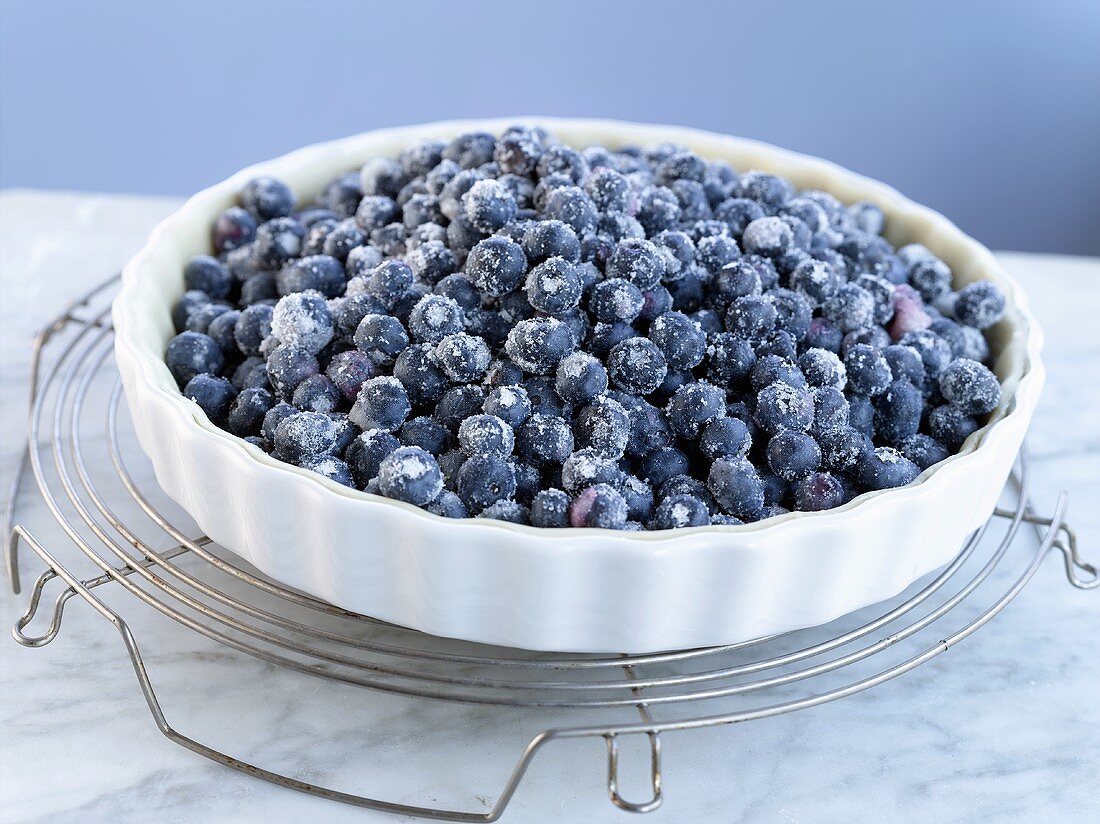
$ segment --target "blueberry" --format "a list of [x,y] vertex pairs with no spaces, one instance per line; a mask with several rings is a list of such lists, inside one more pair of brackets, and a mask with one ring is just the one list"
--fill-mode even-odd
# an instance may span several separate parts
[[369,314],[362,318],[354,334],[354,342],[357,349],[363,352],[379,367],[389,366],[409,345],[409,338],[404,328],[398,319],[389,315]]
[[629,183],[623,175],[613,169],[604,167],[595,170],[589,175],[585,184],[585,190],[600,212],[625,212],[629,205],[631,193]]
[[863,454],[857,464],[857,478],[862,487],[872,490],[879,490],[903,486],[914,480],[920,472],[919,467],[897,450],[890,447],[879,447]]
[[953,451],[957,451],[969,435],[978,429],[978,425],[974,418],[966,414],[963,410],[952,404],[945,404],[934,409],[930,414],[928,420],[929,429],[932,436]]
[[673,369],[691,369],[701,362],[706,352],[706,336],[695,322],[681,312],[667,312],[653,321],[649,331],[649,337],[663,354],[669,367]]
[[840,285],[834,295],[825,302],[822,310],[825,316],[837,324],[841,331],[847,333],[870,326],[874,322],[875,310],[875,301],[873,295],[865,289],[853,283],[845,283]]
[[817,387],[831,386],[843,390],[847,383],[846,368],[837,355],[830,351],[819,348],[810,348],[805,351],[798,360],[798,366],[810,386]]
[[807,434],[787,430],[776,434],[768,443],[766,453],[768,465],[777,476],[787,481],[794,481],[815,471],[819,467],[822,457],[821,451],[814,438]]
[[581,249],[577,235],[572,227],[558,220],[533,221],[525,231],[522,238],[522,246],[528,260],[535,264],[556,256],[575,263],[580,261]]
[[777,381],[762,389],[758,395],[756,409],[753,418],[756,424],[772,435],[785,430],[800,432],[806,432],[813,422],[815,410],[813,396],[807,389],[793,387],[781,381]]
[[498,500],[481,511],[477,517],[503,521],[520,524],[525,524],[529,523],[530,514],[528,508],[513,500]]
[[595,398],[577,414],[574,424],[577,447],[591,449],[603,457],[613,459],[621,458],[625,452],[630,435],[631,421],[626,409],[617,401],[607,396],[601,396]]
[[318,292],[310,290],[285,296],[277,302],[271,317],[271,331],[280,340],[282,344],[300,348],[315,354],[331,341],[335,333],[333,320],[324,297]]
[[489,295],[500,296],[516,289],[527,270],[527,260],[521,247],[515,242],[503,237],[492,237],[479,242],[472,248],[467,259],[465,268],[466,274],[472,283],[483,292]]
[[870,398],[862,395],[850,394],[848,398],[849,402],[849,425],[871,438],[875,437],[874,416],[874,408]]
[[433,348],[433,361],[447,377],[456,382],[467,383],[480,379],[487,369],[490,361],[490,349],[482,338],[461,333],[444,336]]
[[648,240],[631,238],[624,240],[617,245],[607,263],[606,272],[608,278],[622,278],[629,281],[641,289],[650,289],[658,285],[664,272],[664,260],[656,245]]
[[912,347],[894,344],[886,347],[883,351],[883,355],[889,365],[894,380],[905,379],[918,388],[924,384],[925,376],[924,364],[918,352]]
[[834,387],[826,386],[812,389],[815,406],[814,421],[810,432],[818,437],[825,432],[849,426],[850,422],[850,402],[841,391]]
[[769,211],[777,210],[793,196],[793,190],[791,184],[781,178],[774,175],[758,171],[750,171],[741,175],[741,192],[744,197],[757,201]]
[[892,377],[892,373],[889,364],[881,351],[867,344],[856,344],[847,353],[844,359],[844,366],[847,373],[848,386],[852,392],[869,397],[880,394],[889,387]]
[[259,434],[265,417],[274,404],[273,396],[267,389],[251,387],[241,390],[233,401],[227,415],[227,427],[232,433],[241,437]]
[[200,255],[192,258],[184,268],[184,281],[186,290],[198,290],[204,292],[212,299],[222,299],[227,298],[233,285],[233,277],[223,264],[215,258],[207,255]]
[[824,317],[816,317],[811,319],[804,342],[808,348],[821,348],[836,353],[841,349],[842,334],[838,326],[832,321]]
[[464,213],[471,225],[481,232],[490,233],[500,229],[514,217],[517,207],[515,198],[510,190],[498,181],[490,179],[483,179],[476,182],[462,197]]
[[720,333],[711,336],[707,347],[708,380],[719,386],[730,388],[750,374],[755,366],[757,359],[752,346],[747,340],[732,333]]
[[[362,196],[359,186],[359,175],[353,172],[340,176],[329,183],[318,201],[324,208],[312,211],[331,214],[344,218],[353,216]],[[306,212],[299,214],[299,218],[306,226],[310,225],[305,218]]]
[[702,429],[699,440],[699,446],[704,455],[713,460],[720,457],[733,458],[743,458],[747,455],[752,443],[749,429],[743,421],[733,417],[723,416],[709,422]]
[[362,231],[369,234],[394,222],[398,215],[399,209],[397,203],[390,197],[382,195],[369,195],[361,199],[354,216],[356,223]]
[[221,370],[224,360],[222,350],[214,340],[205,334],[189,331],[185,331],[175,336],[168,344],[165,353],[165,359],[169,369],[179,385],[184,386],[196,375],[204,373],[215,375]]
[[382,376],[369,379],[364,383],[349,413],[351,420],[363,430],[376,429],[395,431],[404,423],[411,410],[408,395],[400,381],[393,377]]
[[640,196],[637,211],[635,216],[645,229],[647,234],[651,236],[665,230],[673,228],[681,216],[680,202],[675,193],[663,186],[652,186],[642,192]]
[[301,252],[306,228],[291,217],[278,217],[261,224],[256,230],[255,253],[257,260],[268,269],[278,269]]
[[953,359],[952,353],[949,345],[945,340],[927,329],[922,331],[906,333],[900,340],[900,344],[914,348],[922,360],[925,372],[928,378],[937,379]]
[[229,252],[244,247],[252,243],[256,236],[257,222],[248,211],[239,207],[232,207],[221,213],[216,219],[212,231],[214,248],[218,253]]
[[382,460],[402,445],[393,434],[377,429],[370,429],[357,436],[347,448],[345,457],[358,487],[363,488],[371,480],[377,477]]
[[589,298],[589,309],[598,322],[607,324],[620,323],[629,323],[639,316],[644,306],[644,297],[642,291],[632,283],[622,278],[610,278],[597,284],[592,288]]
[[544,212],[546,218],[560,221],[570,226],[578,236],[584,236],[592,233],[597,229],[598,214],[595,204],[583,189],[573,186],[561,186],[550,191],[546,198]]
[[811,306],[801,294],[787,289],[777,288],[770,291],[764,298],[776,311],[776,317],[775,326],[777,330],[788,332],[795,341],[800,341],[804,338],[808,331],[811,318]]
[[378,472],[378,490],[383,496],[420,506],[424,506],[437,498],[443,487],[442,473],[434,457],[423,449],[415,446],[402,446],[392,451],[381,460]]
[[574,443],[573,431],[561,417],[535,412],[516,430],[516,451],[527,460],[536,465],[553,464],[560,464],[566,460],[573,451]]
[[925,301],[933,302],[950,291],[952,283],[952,274],[950,269],[944,262],[930,255],[917,260],[909,267],[908,274],[909,282]]
[[628,507],[624,498],[614,487],[607,483],[597,483],[579,491],[570,503],[568,512],[570,524],[575,527],[582,527],[612,529],[622,529],[627,519]]
[[961,358],[949,364],[939,377],[939,386],[944,398],[968,415],[984,415],[995,409],[1000,399],[1000,385],[995,375],[984,365],[972,360]]
[[239,352],[235,337],[235,328],[241,313],[237,310],[229,310],[219,314],[211,320],[206,330],[206,334],[214,340],[226,355],[233,357]]
[[219,425],[223,424],[238,393],[229,381],[224,378],[205,373],[200,373],[191,378],[183,389],[183,395],[197,404],[212,422]]
[[791,246],[793,239],[791,229],[785,221],[779,217],[765,216],[754,220],[746,226],[742,235],[741,242],[746,254],[756,254],[769,257],[776,257],[787,251]]
[[748,295],[735,299],[728,309],[725,319],[726,329],[739,337],[749,339],[758,339],[773,330],[778,317],[776,307],[762,296]]
[[827,472],[813,472],[799,479],[794,485],[795,509],[802,511],[820,511],[834,508],[843,504],[846,499],[846,491],[844,485],[839,478]]
[[555,388],[559,396],[569,404],[584,404],[607,391],[608,385],[608,374],[602,363],[592,356],[583,352],[574,352],[562,359],[558,364],[555,375]]
[[907,380],[903,379],[892,383],[886,391],[874,399],[874,424],[876,435],[891,444],[896,444],[913,435],[918,431],[924,406],[924,400],[920,391]]
[[666,481],[675,476],[685,474],[689,471],[690,463],[686,455],[680,450],[670,446],[665,446],[649,452],[642,456],[639,468],[641,477],[647,480],[653,485],[658,487]]
[[390,158],[373,158],[365,163],[360,170],[360,189],[365,196],[382,195],[394,197],[406,182],[405,170],[399,162]]
[[666,410],[667,418],[672,429],[678,436],[691,440],[698,438],[700,432],[705,426],[726,414],[726,402],[723,390],[705,381],[699,381],[685,384],[678,388],[670,399]]
[[275,302],[279,296],[274,275],[269,272],[259,272],[248,277],[241,285],[239,305],[245,307],[265,301]]
[[231,382],[238,391],[248,388],[270,388],[270,383],[267,374],[266,362],[261,357],[248,357],[239,364],[234,371]]
[[949,457],[949,451],[943,444],[928,435],[917,433],[906,438],[896,445],[897,449],[907,458],[912,461],[922,470],[942,461]]
[[397,378],[405,389],[411,404],[421,405],[437,401],[448,387],[448,380],[435,364],[432,355],[432,348],[429,344],[410,345],[396,359],[393,366],[393,377]]
[[744,198],[730,198],[720,203],[714,210],[714,217],[727,225],[734,236],[741,236],[749,224],[765,216],[764,208],[756,201]]
[[472,169],[492,160],[496,143],[494,136],[485,132],[469,132],[458,136],[443,148],[442,157],[455,163],[463,169]]
[[627,518],[644,523],[652,517],[654,499],[654,493],[650,484],[633,475],[623,474],[615,485],[616,490],[622,495],[627,504]]
[[459,445],[467,455],[479,454],[505,456],[511,454],[514,444],[514,435],[512,427],[502,419],[490,414],[468,416],[459,426],[458,435]]
[[241,205],[261,222],[290,215],[294,211],[295,201],[293,193],[287,185],[278,179],[270,177],[258,177],[248,182],[240,194]]
[[582,290],[582,283],[575,265],[560,257],[552,257],[534,267],[527,276],[525,287],[528,300],[536,310],[550,314],[559,314],[576,306],[580,301]]
[[960,290],[954,303],[954,313],[957,320],[964,325],[980,329],[985,329],[999,321],[1004,315],[1006,302],[1003,294],[998,286],[988,281],[977,281],[966,286]]
[[553,370],[564,357],[576,348],[576,342],[570,329],[562,322],[552,318],[534,318],[519,322],[508,335],[504,348],[511,360],[528,372],[539,374],[545,374]]
[[509,129],[495,142],[492,158],[504,172],[521,175],[529,174],[534,171],[545,149],[543,142],[537,132],[526,127],[509,127]]
[[650,394],[660,386],[667,372],[667,364],[663,354],[653,342],[645,338],[633,337],[616,344],[609,353],[607,363],[609,378],[612,384],[624,391],[640,395]]
[[724,512],[739,518],[750,519],[758,513],[764,505],[764,486],[758,473],[751,463],[742,459],[719,458],[713,462],[708,475],[707,486]]
[[289,417],[300,412],[290,404],[285,402],[278,402],[265,413],[261,427],[261,434],[264,440],[269,444],[273,445],[276,431],[279,425]]
[[329,378],[322,374],[315,374],[305,379],[296,387],[292,396],[292,403],[298,408],[304,411],[333,412],[342,400],[342,395]]
[[468,518],[468,511],[456,493],[444,489],[435,499],[424,507],[427,511],[442,517],[453,518]]
[[561,482],[564,489],[571,494],[575,495],[588,486],[601,483],[614,484],[620,479],[622,473],[614,459],[602,456],[596,449],[584,448],[571,453],[562,464],[561,475]]
[[231,311],[228,305],[221,303],[207,303],[196,308],[189,314],[184,330],[207,334],[211,323],[220,316]]
[[562,490],[551,488],[541,490],[534,496],[530,508],[530,521],[533,526],[549,528],[561,528],[569,526],[568,510],[570,501],[569,496]]
[[837,292],[841,284],[841,279],[835,268],[827,262],[812,259],[801,262],[791,273],[789,279],[792,288],[804,296],[815,307],[825,305]]
[[306,456],[327,453],[335,446],[337,439],[337,430],[332,420],[323,413],[305,411],[290,415],[279,423],[274,434],[274,454],[281,459],[296,463]]
[[367,274],[366,292],[374,297],[386,307],[392,309],[397,302],[408,289],[414,284],[414,275],[411,268],[402,260],[385,260]]
[[515,474],[512,464],[504,458],[496,455],[477,454],[470,457],[463,464],[457,476],[457,493],[470,511],[479,512],[497,501],[511,498],[515,494],[516,482]]
[[454,431],[460,426],[461,422],[472,415],[478,414],[485,401],[485,393],[481,387],[474,385],[460,385],[449,388],[440,396],[433,412],[433,417],[443,425]]
[[486,414],[498,417],[514,429],[519,427],[530,415],[532,411],[532,406],[526,390],[522,387],[517,385],[504,385],[492,389],[487,396],[483,405],[483,410]]
[[421,416],[407,420],[398,432],[398,437],[402,445],[409,446],[417,446],[434,455],[439,455],[446,451],[451,446],[451,432],[430,417]]
[[710,513],[705,503],[698,498],[691,495],[681,494],[667,497],[662,500],[649,524],[649,528],[659,530],[710,525],[711,521]]

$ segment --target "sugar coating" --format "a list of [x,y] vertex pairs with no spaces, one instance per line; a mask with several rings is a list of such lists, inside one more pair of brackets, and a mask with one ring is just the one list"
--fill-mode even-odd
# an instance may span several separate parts
[[471,132],[449,140],[426,140],[338,175],[310,202],[274,178],[255,178],[211,227],[212,254],[197,256],[184,266],[165,362],[183,390],[212,421],[277,457],[341,483],[415,504],[447,518],[483,517],[552,528],[572,525],[630,530],[747,523],[795,509],[814,511],[839,506],[862,492],[902,485],[961,446],[1001,401],[985,333],[1008,309],[1006,298],[990,281],[961,285],[936,251],[914,243],[896,250],[883,237],[891,217],[872,203],[845,204],[824,191],[802,190],[766,171],[739,171],[675,145],[620,149],[568,147],[541,128],[515,126],[498,135]]

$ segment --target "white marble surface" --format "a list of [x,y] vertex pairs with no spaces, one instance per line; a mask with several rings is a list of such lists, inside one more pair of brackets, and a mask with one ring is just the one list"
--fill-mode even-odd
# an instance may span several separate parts
[[[664,735],[666,801],[651,821],[790,821],[1085,822],[1100,816],[1096,779],[1100,766],[1100,595],[1072,590],[1052,557],[1005,613],[957,648],[903,678],[861,695],[808,711],[726,728]],[[234,773],[173,745],[159,734],[146,710],[116,631],[84,605],[73,601],[57,641],[39,651],[20,648],[6,636],[26,601],[3,586],[0,605],[0,819],[4,822],[146,822],[393,821],[394,817],[312,799]],[[131,620],[170,721],[186,733],[312,780],[408,802],[478,809],[497,794],[520,749],[540,726],[536,715],[411,702],[285,673],[180,630],[178,626],[105,586],[99,592]],[[3,486],[7,489],[21,447],[30,335],[69,296],[112,273],[175,200],[11,191],[0,194],[0,287]],[[1070,491],[1070,515],[1088,556],[1100,555],[1100,367],[1100,260],[1005,254],[1002,261],[1023,283],[1046,330],[1049,382],[1030,436],[1038,508],[1049,509],[1059,488]],[[503,819],[507,822],[626,821],[604,796],[602,741],[554,742],[539,754]],[[17,514],[63,553],[64,546],[34,493],[25,490]],[[624,742],[624,782],[628,798],[642,795],[644,766],[638,742]],[[27,587],[41,567],[24,553],[23,582]]]

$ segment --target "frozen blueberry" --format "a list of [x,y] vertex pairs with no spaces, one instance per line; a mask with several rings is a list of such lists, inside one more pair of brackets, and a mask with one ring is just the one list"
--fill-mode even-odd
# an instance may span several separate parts
[[227,426],[230,432],[241,437],[260,434],[265,417],[274,404],[273,395],[266,389],[254,387],[242,389],[232,403],[227,416]]
[[938,380],[939,376],[954,358],[948,343],[942,338],[929,330],[906,333],[900,340],[900,344],[914,348],[921,358],[927,377]]
[[535,412],[516,430],[516,451],[527,460],[536,465],[553,464],[561,464],[572,453],[574,445],[574,435],[568,424],[561,417]]
[[575,495],[583,489],[594,484],[605,483],[612,484],[619,480],[622,473],[614,459],[604,457],[593,448],[583,448],[571,453],[562,464],[561,475],[561,483],[564,489],[571,494]]
[[725,320],[726,329],[739,337],[747,339],[759,339],[774,328],[778,317],[777,310],[773,303],[760,296],[749,295],[735,299],[726,313]]
[[487,396],[483,405],[483,410],[486,414],[498,417],[514,429],[519,427],[530,415],[532,411],[532,406],[526,390],[522,387],[517,385],[504,385],[492,389]]
[[925,307],[921,297],[908,284],[898,284],[894,290],[894,315],[888,330],[891,338],[895,341],[903,339],[906,335],[926,329],[931,325],[932,319]]
[[576,233],[572,227],[559,220],[543,220],[532,222],[526,229],[522,238],[522,246],[528,260],[536,264],[553,257],[558,257],[574,263],[579,262],[581,257],[581,247]]
[[681,370],[693,368],[701,362],[706,352],[706,336],[695,322],[680,312],[667,312],[654,320],[649,331],[649,337],[657,346],[664,356],[669,368]]
[[272,177],[258,177],[248,182],[240,194],[240,204],[260,221],[267,221],[273,218],[285,217],[293,212],[295,204],[295,198],[289,187],[281,181]]
[[302,468],[314,472],[340,484],[352,488],[356,486],[350,469],[344,461],[329,454],[312,454],[303,456],[297,464]]
[[574,352],[562,359],[558,364],[555,375],[555,389],[561,398],[570,404],[584,404],[607,391],[608,385],[608,374],[602,363],[590,355],[583,352]]
[[382,460],[402,445],[392,433],[377,429],[370,429],[357,436],[347,448],[345,457],[358,487],[362,488],[371,480],[377,477]]
[[574,426],[576,445],[581,448],[589,448],[605,458],[618,459],[625,453],[630,433],[631,423],[627,411],[619,402],[607,396],[601,396],[595,398],[579,411],[575,419]]
[[668,446],[651,451],[642,456],[639,468],[641,477],[658,487],[670,478],[687,473],[690,468],[690,463],[686,455],[680,450],[674,447]]
[[266,443],[270,445],[274,444],[275,434],[279,425],[291,415],[298,414],[298,410],[290,404],[285,402],[278,402],[268,410],[264,417],[261,427],[261,434]]
[[710,423],[726,415],[726,399],[723,390],[705,381],[685,383],[676,390],[669,402],[666,411],[668,421],[673,431],[682,438],[693,440],[697,439],[701,430]]
[[779,217],[765,216],[754,220],[746,226],[743,232],[741,242],[746,254],[756,254],[769,257],[775,257],[787,251],[793,240],[790,226]]
[[424,507],[427,511],[442,517],[453,518],[468,518],[468,511],[456,493],[444,489],[438,497]]
[[335,354],[326,367],[325,374],[344,398],[348,400],[354,400],[364,383],[376,375],[376,369],[373,361],[364,353],[357,350],[349,350]]
[[649,528],[658,530],[700,526],[705,526],[711,523],[710,513],[705,503],[698,498],[688,494],[680,494],[666,497],[662,500],[649,524]]
[[440,396],[433,412],[433,416],[438,422],[456,432],[462,421],[471,416],[479,413],[485,401],[485,394],[483,389],[476,385],[460,385],[449,388]]
[[369,314],[363,317],[354,334],[354,342],[359,351],[363,352],[379,367],[389,366],[409,346],[409,338],[404,328],[398,319],[389,315]]
[[744,459],[719,458],[713,462],[708,475],[707,486],[725,513],[744,519],[752,519],[764,505],[764,487],[760,477],[753,465]]
[[419,506],[424,506],[437,498],[443,487],[442,473],[434,457],[423,449],[415,446],[402,446],[392,451],[381,460],[378,473],[378,492],[384,496]]
[[456,301],[451,298],[440,295],[430,294],[421,298],[411,312],[409,318],[409,330],[417,341],[435,344],[448,335],[455,334],[462,331],[465,321],[465,314]]
[[202,291],[214,299],[223,299],[228,297],[233,285],[233,277],[223,264],[215,258],[207,255],[201,255],[192,258],[184,268],[184,280],[186,289]]
[[490,359],[490,349],[482,338],[462,333],[456,333],[444,337],[438,342],[433,350],[433,357],[435,362],[446,376],[455,382],[466,383],[478,380],[483,376],[489,365]]
[[646,523],[652,516],[654,501],[654,493],[650,484],[633,475],[623,474],[614,485],[627,503],[628,519]]
[[821,451],[814,438],[807,434],[786,430],[772,437],[767,446],[766,455],[769,467],[779,477],[787,481],[794,481],[816,470],[820,465],[822,456]]
[[520,524],[528,524],[530,515],[528,508],[513,500],[498,500],[481,511],[477,517]]
[[906,379],[915,386],[919,388],[924,385],[925,375],[924,365],[918,352],[910,346],[894,344],[883,349],[883,356],[889,365],[894,380]]
[[322,374],[315,374],[305,379],[296,387],[292,396],[292,403],[298,408],[304,411],[312,411],[328,413],[335,410],[343,398],[342,394],[328,377]]
[[560,221],[570,226],[578,236],[584,236],[592,233],[597,229],[598,214],[595,204],[583,189],[573,186],[561,186],[550,191],[545,200],[544,213],[546,218]]
[[556,315],[577,306],[580,300],[582,291],[582,283],[576,266],[563,258],[552,257],[534,267],[527,276],[525,290],[529,303],[538,311]]
[[214,248],[218,253],[229,252],[246,246],[254,240],[257,227],[256,219],[245,209],[238,207],[232,207],[221,213],[216,219],[212,231]]
[[576,348],[576,343],[570,328],[561,321],[546,316],[522,321],[516,325],[508,335],[504,348],[511,360],[528,372],[539,374],[545,374],[553,370],[564,357]]
[[877,436],[891,444],[896,444],[916,433],[919,428],[924,405],[922,393],[904,378],[891,383],[887,390],[874,399],[874,427]]
[[407,446],[417,446],[434,455],[438,455],[448,450],[451,444],[451,432],[430,417],[421,416],[407,420],[397,433],[401,444]]
[[907,458],[912,461],[922,470],[942,461],[949,457],[949,451],[943,444],[928,435],[917,433],[906,438],[896,445],[897,449]]
[[954,303],[954,314],[957,320],[964,325],[983,330],[996,323],[1003,317],[1006,303],[1005,298],[999,287],[988,281],[977,281],[966,286],[960,290]]
[[414,283],[414,275],[412,269],[402,260],[386,260],[365,275],[366,281],[366,293],[374,297],[388,309],[392,309],[398,301]]
[[602,212],[624,212],[628,207],[631,194],[630,186],[626,178],[618,172],[610,168],[604,167],[595,170],[589,175],[585,184],[585,190],[596,206]]
[[442,157],[455,163],[463,169],[472,169],[492,160],[496,143],[494,136],[485,132],[469,132],[454,138],[442,151]]
[[522,248],[516,243],[508,238],[497,236],[480,241],[472,248],[466,261],[465,272],[470,281],[479,289],[488,295],[499,296],[515,290],[518,286],[527,270],[527,261]]
[[499,181],[491,179],[477,180],[462,197],[464,214],[473,226],[482,232],[491,233],[501,228],[512,219],[516,212],[517,204],[511,191]]
[[798,361],[799,368],[809,385],[815,387],[829,386],[843,390],[847,383],[847,377],[846,368],[837,355],[830,351],[819,348],[809,348],[801,355]]
[[755,366],[757,358],[752,345],[745,339],[733,333],[720,333],[711,336],[707,347],[708,380],[721,387],[730,388],[749,375]]
[[569,526],[568,510],[570,501],[569,496],[562,490],[551,488],[541,490],[534,496],[530,508],[530,521],[533,526],[549,528],[561,528]]
[[932,436],[953,451],[957,451],[965,440],[978,428],[977,422],[954,404],[945,404],[934,409],[930,414],[928,420],[929,431]]
[[733,458],[743,458],[747,455],[752,443],[748,427],[742,420],[732,417],[722,416],[706,424],[702,429],[699,441],[700,449],[711,461],[720,457]]
[[497,501],[509,499],[514,495],[516,487],[515,473],[512,464],[504,458],[496,455],[477,454],[470,457],[463,464],[457,476],[457,493],[470,511],[479,512]]
[[776,381],[760,391],[757,398],[757,403],[753,418],[756,424],[772,435],[785,430],[806,432],[813,423],[815,411],[813,395],[807,389],[795,387],[781,381]]
[[614,487],[607,483],[597,483],[579,491],[570,503],[568,512],[570,524],[575,527],[589,527],[609,529],[622,529],[627,519],[628,507],[624,498]]
[[842,481],[833,474],[826,472],[813,472],[799,479],[794,485],[795,509],[802,511],[820,511],[834,508],[844,503],[847,497],[845,487]]
[[909,282],[925,301],[933,302],[951,290],[952,274],[950,268],[942,261],[930,254],[916,261],[909,267],[908,274]]
[[841,284],[841,279],[833,266],[827,262],[812,259],[801,262],[791,273],[790,278],[791,288],[803,295],[813,306],[822,306],[836,294]]
[[857,478],[862,487],[872,490],[878,490],[903,486],[914,480],[920,472],[918,466],[893,447],[878,447],[872,451],[863,453],[857,465]]
[[640,195],[635,217],[644,227],[648,235],[652,236],[664,230],[671,229],[681,217],[681,211],[679,199],[674,192],[664,186],[653,186],[644,190]]
[[407,418],[411,410],[408,395],[399,379],[389,376],[379,376],[368,380],[363,385],[349,413],[351,420],[363,430],[380,429],[391,432],[397,430]]
[[656,245],[649,240],[630,238],[619,243],[607,262],[606,273],[608,278],[621,278],[629,281],[641,289],[651,289],[658,285],[664,272],[664,260]]
[[204,373],[215,375],[221,370],[224,360],[222,349],[213,339],[204,334],[191,331],[184,331],[170,340],[165,351],[166,364],[180,386],[186,385],[196,375]]
[[608,375],[612,384],[624,391],[640,395],[646,395],[657,389],[664,380],[668,368],[663,354],[653,342],[645,338],[633,337],[625,340],[612,347],[607,360]]
[[834,295],[825,302],[822,310],[825,316],[837,324],[840,330],[845,333],[855,331],[869,326],[874,322],[875,310],[875,300],[869,291],[853,283],[845,283],[840,285]]
[[327,453],[335,446],[337,439],[337,431],[334,422],[324,413],[305,411],[290,415],[279,423],[274,434],[274,454],[281,459],[296,463],[308,455]]
[[815,410],[814,421],[810,432],[817,437],[824,432],[848,426],[850,422],[850,403],[847,397],[839,390],[834,387],[816,387],[812,390],[814,398]]
[[961,358],[949,364],[939,376],[939,386],[944,398],[969,415],[984,415],[995,409],[1000,399],[1000,385],[995,375],[984,365],[972,360]]
[[514,444],[514,435],[512,427],[502,419],[490,414],[468,416],[459,426],[458,437],[460,448],[469,455],[481,454],[503,456],[511,454]]
[[546,149],[538,133],[527,127],[514,126],[509,128],[495,143],[492,158],[499,166],[501,170],[512,174],[525,175],[534,171],[540,158]]
[[396,359],[393,366],[393,377],[397,378],[404,387],[411,403],[415,405],[423,405],[437,400],[447,389],[449,382],[447,378],[434,363],[431,346],[427,344],[414,344],[405,349]]
[[881,352],[872,346],[865,344],[858,344],[849,349],[844,359],[844,364],[847,374],[848,386],[851,391],[868,397],[880,394],[890,386],[892,374],[889,364]]
[[335,333],[333,320],[324,297],[318,292],[312,290],[283,296],[275,306],[271,318],[271,331],[283,344],[300,348],[315,354],[331,341]]
[[223,424],[237,395],[236,391],[228,379],[205,373],[200,373],[191,378],[183,389],[183,395],[197,404],[214,424]]
[[301,252],[306,230],[302,224],[290,217],[278,217],[261,224],[257,229],[254,247],[256,258],[266,269],[278,269]]
[[872,438],[875,436],[874,419],[874,408],[870,398],[862,395],[850,394],[848,398],[849,404],[849,425]]
[[590,311],[598,322],[607,324],[620,323],[629,323],[638,317],[644,307],[645,299],[641,290],[631,282],[621,278],[610,278],[596,284],[591,290],[588,303]]

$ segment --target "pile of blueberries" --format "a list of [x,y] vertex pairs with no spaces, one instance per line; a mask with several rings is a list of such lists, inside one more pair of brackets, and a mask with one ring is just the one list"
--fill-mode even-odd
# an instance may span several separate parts
[[870,202],[846,206],[824,191],[798,191],[780,177],[704,159],[681,146],[571,149],[540,128],[515,126],[498,137],[479,132],[409,146],[397,159],[377,158],[331,182],[317,201],[301,207],[286,184],[267,176],[251,181],[212,227],[215,256],[196,256],[187,265],[165,361],[181,388],[218,425],[276,457],[342,484],[410,503],[446,517],[484,517],[540,526],[640,530],[751,522],[794,510],[824,510],[843,504],[862,492],[904,485],[957,449],[1001,400],[983,330],[1002,318],[1006,300],[994,284],[978,280],[955,292],[950,267],[918,243],[895,250],[882,236],[885,215]]

